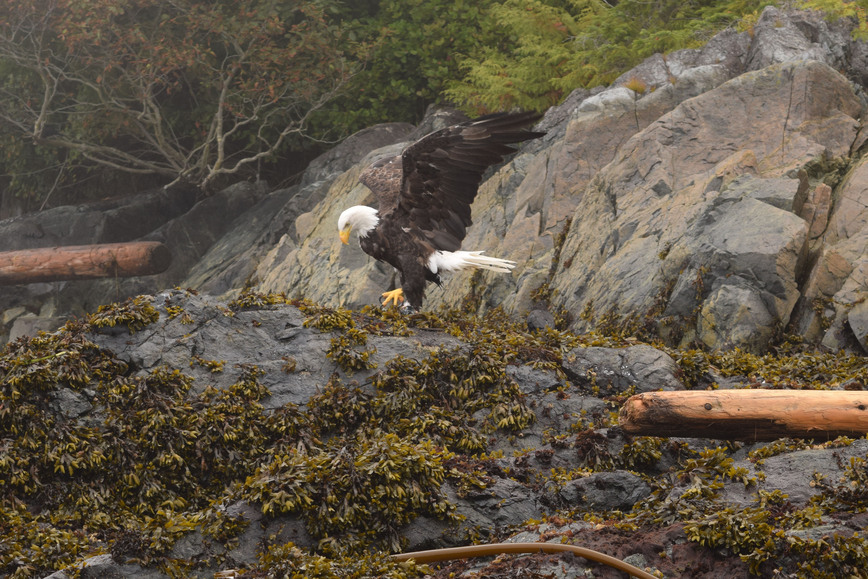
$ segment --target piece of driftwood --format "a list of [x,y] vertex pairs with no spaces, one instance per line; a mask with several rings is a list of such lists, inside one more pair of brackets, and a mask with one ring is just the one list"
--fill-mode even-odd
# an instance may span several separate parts
[[0,285],[8,285],[68,280],[151,275],[165,271],[171,263],[171,255],[167,247],[160,242],[146,241],[123,243],[57,247],[0,252]]
[[731,390],[649,392],[631,396],[621,408],[619,422],[624,431],[629,434],[659,436],[700,437],[725,440],[766,441],[784,437],[812,439],[825,441],[842,435],[861,436],[868,432],[868,392],[854,391],[737,389]]

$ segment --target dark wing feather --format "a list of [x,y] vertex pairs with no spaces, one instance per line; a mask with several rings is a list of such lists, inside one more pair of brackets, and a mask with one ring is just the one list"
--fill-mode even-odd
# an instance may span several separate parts
[[391,212],[397,207],[401,186],[403,172],[401,159],[399,155],[378,160],[362,172],[359,177],[359,181],[370,189],[378,198],[378,210],[381,215]]
[[453,251],[459,249],[467,228],[472,224],[470,207],[476,195],[482,176],[489,167],[500,162],[505,156],[515,151],[509,145],[542,136],[544,133],[525,130],[539,118],[537,113],[500,114],[486,116],[431,133],[406,149],[401,157],[402,180],[396,205],[392,202],[385,209],[381,198],[380,215],[397,221],[404,227],[420,230],[436,248]]

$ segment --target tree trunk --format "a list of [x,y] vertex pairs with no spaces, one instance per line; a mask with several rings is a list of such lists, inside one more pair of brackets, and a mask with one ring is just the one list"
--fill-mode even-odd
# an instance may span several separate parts
[[838,391],[742,389],[738,390],[672,391],[643,393],[630,397],[620,410],[619,422],[624,431],[630,434],[661,436],[700,437],[727,440],[766,441],[785,437],[824,440],[833,439],[841,435],[861,436],[868,432],[868,391]]
[[165,271],[171,263],[171,253],[162,243],[149,241],[124,243],[59,247],[0,252],[0,285],[9,285],[51,281],[151,275]]

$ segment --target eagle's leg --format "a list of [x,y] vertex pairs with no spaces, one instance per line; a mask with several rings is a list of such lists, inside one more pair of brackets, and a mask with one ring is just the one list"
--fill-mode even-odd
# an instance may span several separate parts
[[401,279],[405,302],[401,309],[405,313],[411,313],[418,312],[422,305],[423,301],[426,282],[426,273],[427,269],[417,259],[409,259],[402,264]]
[[381,296],[381,304],[384,306],[388,305],[390,301],[397,307],[399,307],[405,301],[402,288],[397,288],[397,289],[385,292]]

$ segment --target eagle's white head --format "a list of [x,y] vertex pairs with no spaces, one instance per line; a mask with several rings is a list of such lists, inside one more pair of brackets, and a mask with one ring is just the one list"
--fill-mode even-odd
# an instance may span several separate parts
[[367,206],[354,206],[342,212],[338,220],[338,228],[341,241],[346,245],[349,241],[349,237],[352,230],[358,231],[360,237],[364,237],[377,226],[379,219],[377,210]]

